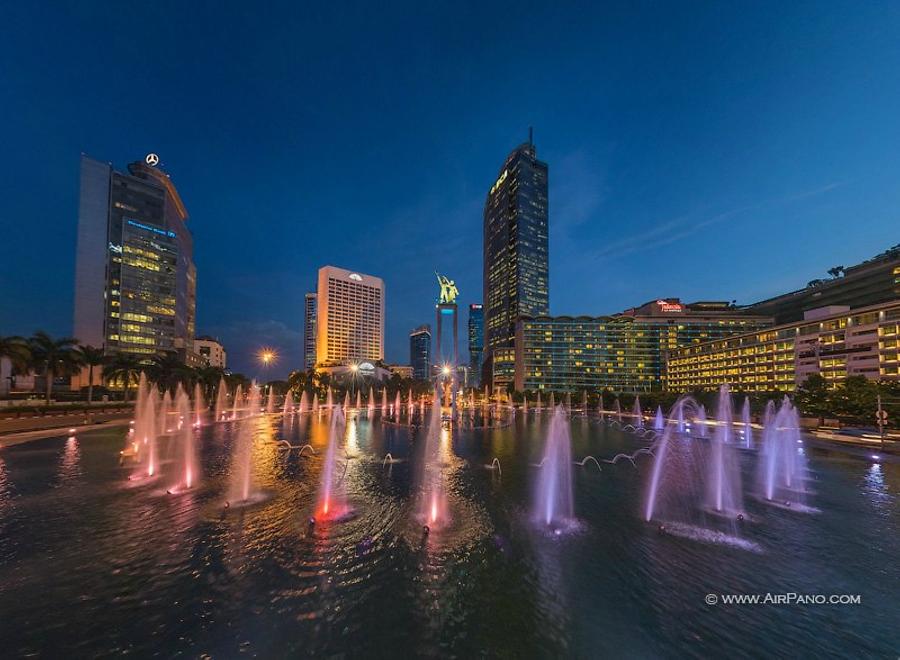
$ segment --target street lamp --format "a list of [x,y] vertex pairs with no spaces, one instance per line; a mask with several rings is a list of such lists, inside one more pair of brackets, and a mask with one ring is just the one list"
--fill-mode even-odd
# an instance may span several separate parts
[[278,356],[276,351],[271,348],[261,348],[258,354],[258,358],[261,363],[266,367],[277,361]]

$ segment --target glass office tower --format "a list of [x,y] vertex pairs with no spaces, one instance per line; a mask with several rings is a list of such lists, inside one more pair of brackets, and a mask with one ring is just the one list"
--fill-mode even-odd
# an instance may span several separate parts
[[151,153],[144,162],[130,163],[127,173],[115,171],[111,165],[82,155],[81,164],[79,216],[76,259],[74,334],[82,343],[104,348],[107,354],[122,352],[145,356],[175,351],[189,364],[197,362],[193,349],[196,312],[196,272],[192,256],[192,236],[186,225],[187,211],[168,175],[156,166],[158,159]]
[[548,165],[537,159],[535,146],[529,136],[529,141],[513,150],[506,159],[488,193],[484,207],[483,250],[484,359],[488,362],[494,387],[502,387],[513,381],[515,327],[518,316],[543,316],[549,314],[548,187]]
[[484,313],[482,304],[469,304],[468,330],[468,347],[470,358],[469,369],[470,367],[469,385],[477,387],[481,387],[481,373],[483,361],[484,339]]
[[426,324],[415,329],[410,333],[410,363],[412,367],[412,375],[414,379],[424,381],[429,379],[431,375],[431,326]]
[[316,351],[317,329],[316,317],[317,311],[317,293],[307,293],[305,296],[304,319],[304,366],[306,370],[314,369],[316,363]]

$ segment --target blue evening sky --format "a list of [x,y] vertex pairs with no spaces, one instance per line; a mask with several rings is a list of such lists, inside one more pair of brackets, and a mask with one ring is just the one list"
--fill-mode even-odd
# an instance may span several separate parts
[[409,329],[432,320],[436,269],[456,279],[463,304],[481,301],[482,202],[504,158],[534,128],[538,155],[550,164],[551,311],[556,314],[607,314],[660,296],[749,302],[800,287],[834,265],[852,265],[900,241],[900,4],[873,2],[434,3],[160,2],[145,3],[49,2],[5,3],[0,41],[0,220],[3,230],[0,282],[0,334],[28,333],[41,328],[58,335],[71,332],[79,153],[123,166],[150,151],[158,153],[189,207],[198,273],[198,331],[223,338],[233,367],[257,376],[252,352],[266,343],[283,353],[277,375],[300,364],[303,294],[314,286],[317,267],[332,264],[381,276],[387,287],[387,360],[407,363]]

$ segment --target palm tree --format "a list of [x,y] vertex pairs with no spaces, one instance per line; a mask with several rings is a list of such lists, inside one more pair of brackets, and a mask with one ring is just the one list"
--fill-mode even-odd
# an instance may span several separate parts
[[[0,362],[4,359],[10,360],[12,371],[26,371],[30,365],[31,359],[31,352],[27,340],[18,336],[0,336]],[[0,383],[0,393],[8,392],[9,381]]]
[[153,357],[147,369],[148,375],[156,384],[164,389],[174,389],[181,383],[187,390],[195,377],[195,371],[181,360],[176,352],[170,351]]
[[218,367],[206,366],[196,370],[196,378],[201,385],[204,391],[204,395],[207,401],[211,401],[216,388],[224,375],[224,370]]
[[88,345],[81,345],[79,348],[81,355],[82,364],[88,366],[88,375],[89,379],[88,392],[88,404],[92,403],[94,367],[104,364],[104,353],[103,349],[98,348]]
[[46,401],[48,405],[51,400],[53,382],[56,377],[61,376],[74,375],[81,365],[81,355],[77,348],[78,340],[70,337],[55,340],[43,331],[38,331],[28,341],[32,357],[32,366],[43,371],[46,379]]
[[106,363],[103,369],[104,378],[108,380],[117,380],[123,382],[124,392],[124,401],[128,401],[128,396],[131,384],[135,384],[139,381],[140,375],[146,366],[136,357],[127,353],[117,353],[106,360]]

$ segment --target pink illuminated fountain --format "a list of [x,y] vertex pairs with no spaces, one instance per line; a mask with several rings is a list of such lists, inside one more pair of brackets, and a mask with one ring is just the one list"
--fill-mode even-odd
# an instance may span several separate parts
[[236,420],[238,419],[242,404],[242,389],[240,384],[238,384],[235,390],[233,403],[232,410],[232,414],[231,419]]
[[199,481],[199,476],[198,460],[196,448],[194,426],[187,422],[191,419],[190,402],[186,392],[179,386],[176,394],[175,405],[176,415],[178,419],[177,429],[174,435],[177,450],[180,455],[177,472],[177,482],[171,492],[181,491],[195,487]]
[[446,525],[448,521],[447,500],[443,485],[442,466],[440,460],[441,422],[442,413],[441,406],[441,399],[439,391],[435,389],[429,423],[426,433],[423,459],[419,476],[419,495],[418,514],[423,523],[430,529],[436,529]]
[[202,392],[202,388],[198,382],[194,389],[194,410],[193,425],[197,427],[202,426],[204,419],[204,415],[206,411],[206,406]]
[[[255,495],[252,485],[252,465],[254,438],[253,431],[255,423],[252,416],[244,420],[238,425],[230,478],[229,497],[226,506],[248,504],[254,501]],[[250,387],[249,398],[250,410],[259,410],[260,400],[260,389],[255,383]]]
[[227,407],[227,385],[224,377],[222,377],[217,388],[216,399],[214,411],[215,417],[215,421],[218,422],[225,420],[225,411]]
[[328,442],[323,468],[315,515],[316,521],[340,518],[347,514],[347,509],[345,500],[342,475],[337,474],[337,465],[338,445],[344,437],[345,418],[340,408],[336,408],[333,412],[330,423]]

